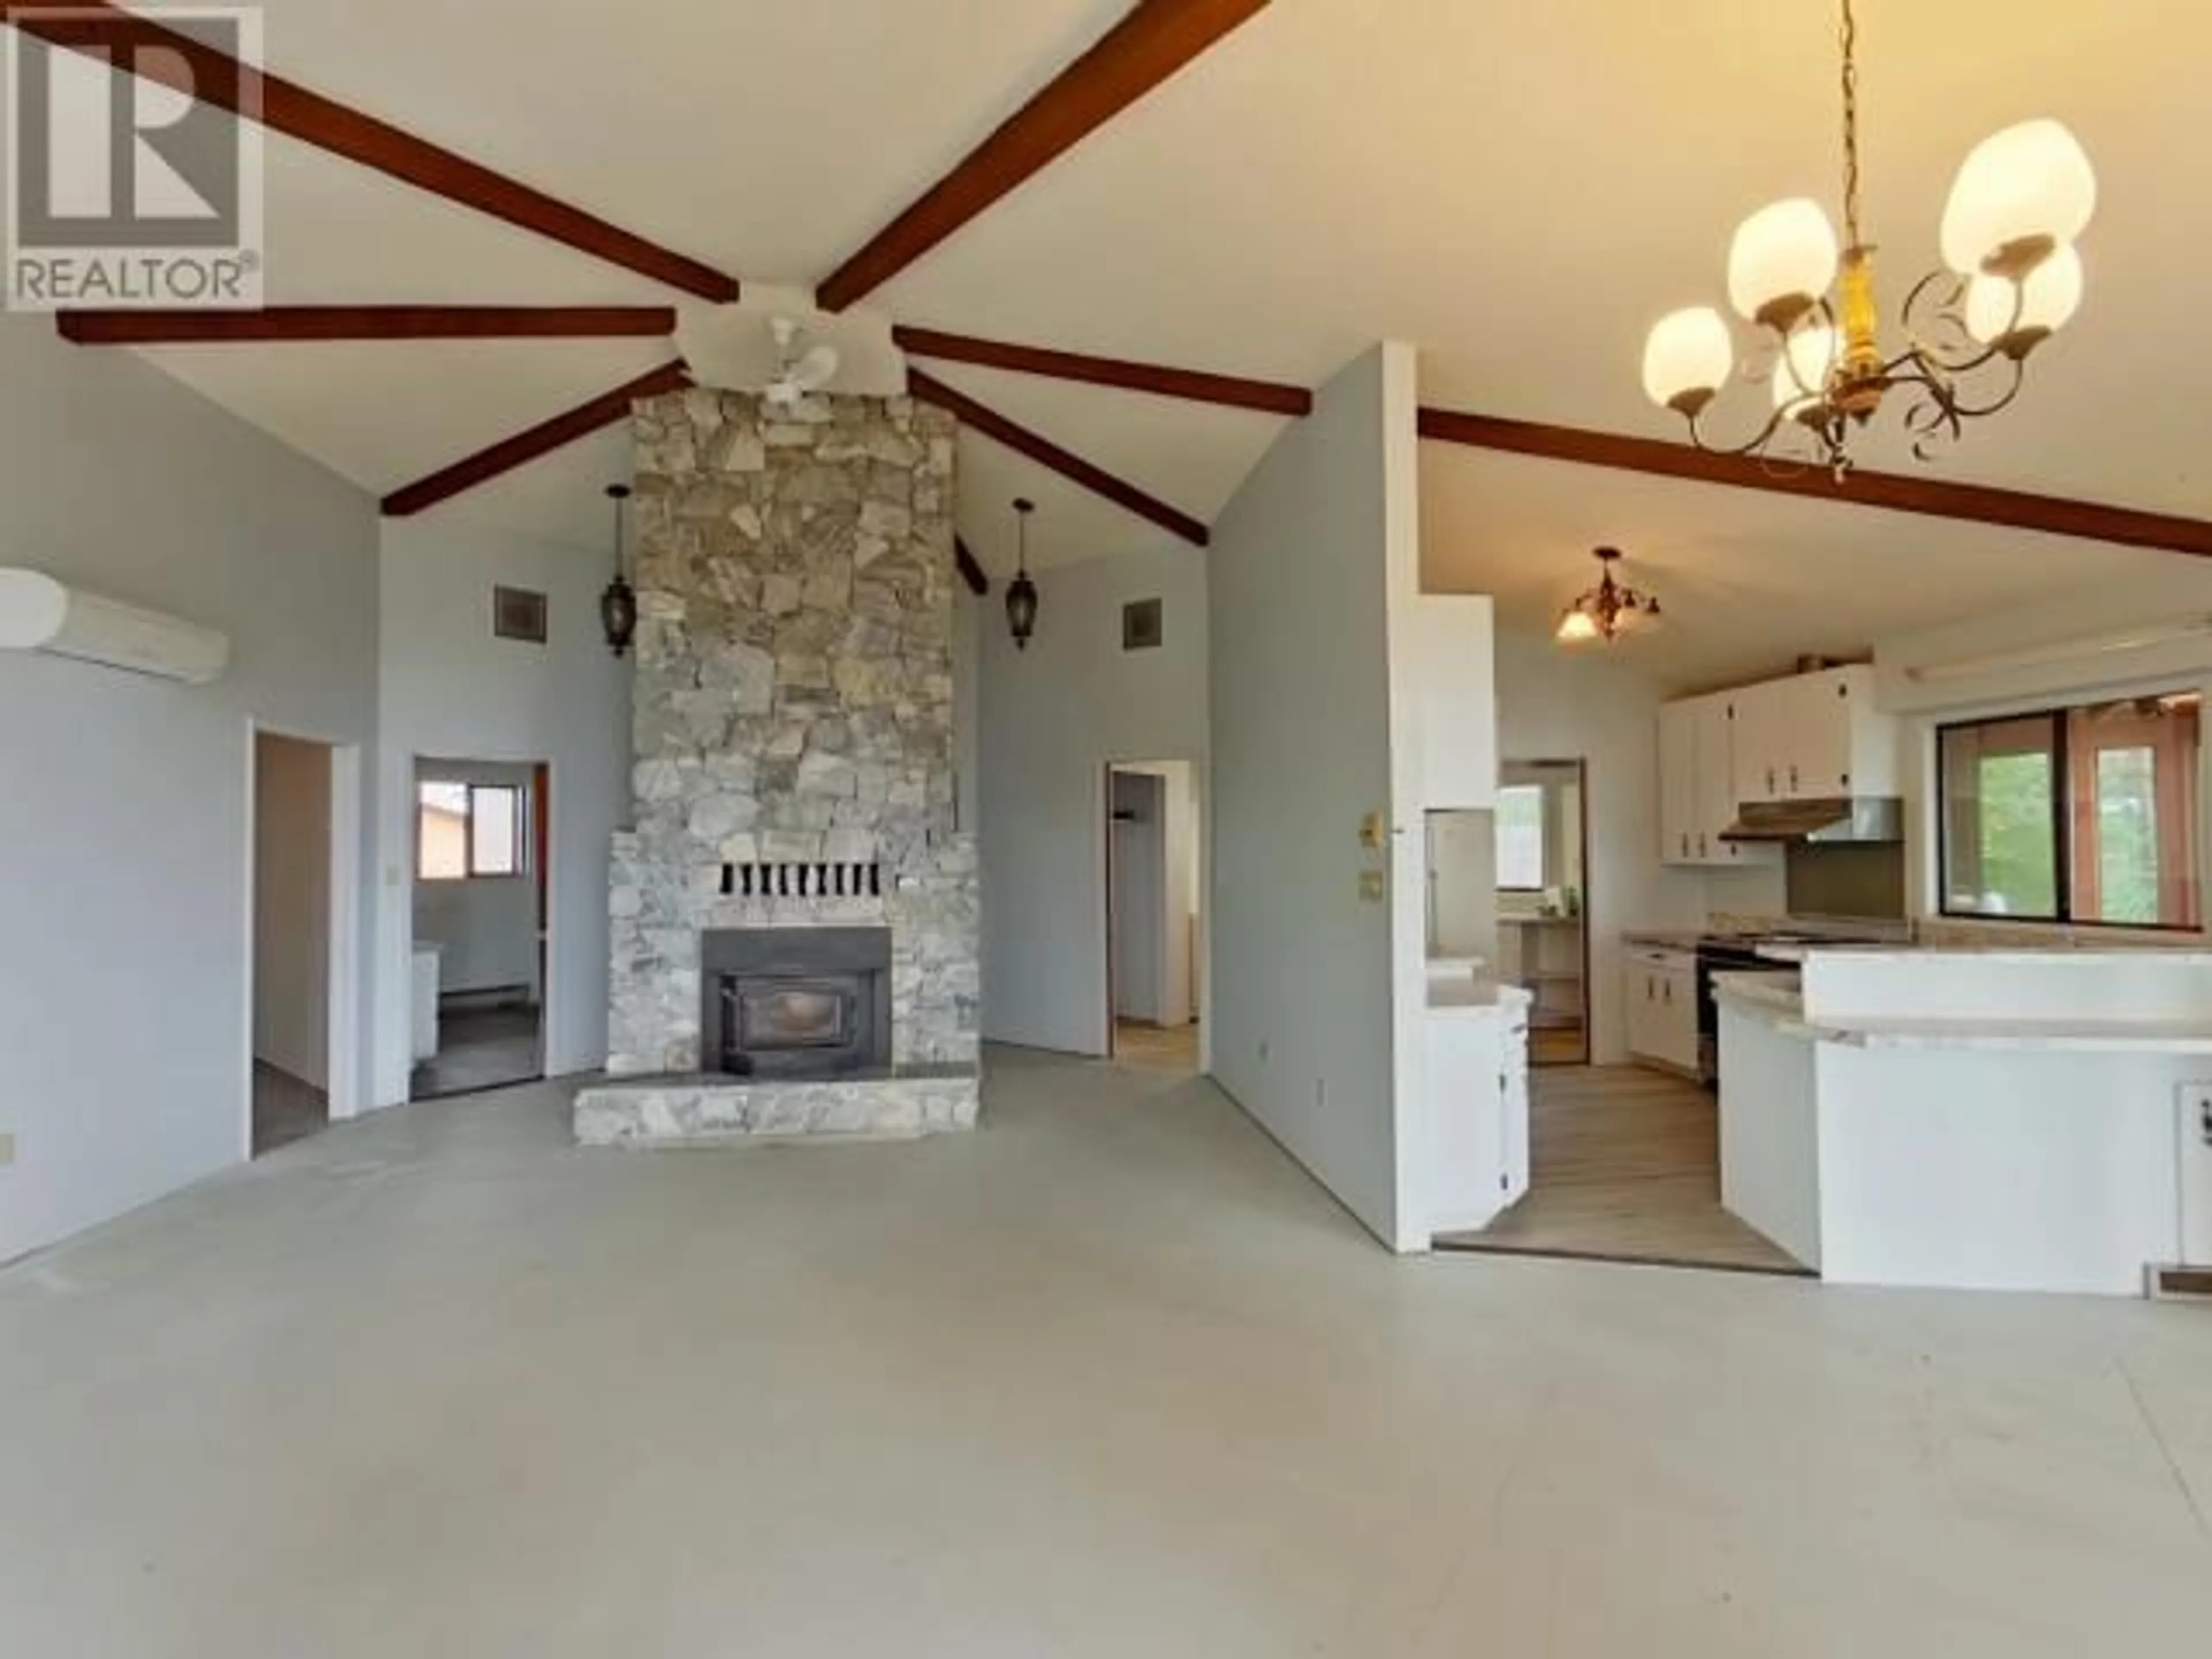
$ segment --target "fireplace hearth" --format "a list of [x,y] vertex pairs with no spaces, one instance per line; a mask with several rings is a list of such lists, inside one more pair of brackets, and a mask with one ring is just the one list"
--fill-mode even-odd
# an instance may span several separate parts
[[711,930],[702,936],[701,1071],[749,1079],[800,1080],[840,1077],[889,1066],[892,1059],[891,936],[888,927],[779,927]]

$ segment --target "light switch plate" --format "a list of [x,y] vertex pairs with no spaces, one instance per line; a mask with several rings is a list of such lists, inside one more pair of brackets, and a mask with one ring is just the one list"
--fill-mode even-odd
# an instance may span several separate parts
[[1358,890],[1360,899],[1369,902],[1382,902],[1386,895],[1385,878],[1381,872],[1364,872],[1359,877]]
[[12,1133],[0,1132],[0,1166],[12,1165],[15,1157],[15,1137]]

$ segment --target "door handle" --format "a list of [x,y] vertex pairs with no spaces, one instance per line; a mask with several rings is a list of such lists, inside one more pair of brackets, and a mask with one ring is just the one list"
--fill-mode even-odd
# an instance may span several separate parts
[[1777,793],[1777,775],[1774,769],[1769,768],[1766,773],[1766,787],[1770,797]]
[[1792,791],[1796,792],[1800,788],[1799,777],[1799,769],[1793,764],[1789,769],[1790,785]]
[[1698,837],[1698,857],[1703,858],[1709,856],[1709,843],[1707,836],[1701,832]]

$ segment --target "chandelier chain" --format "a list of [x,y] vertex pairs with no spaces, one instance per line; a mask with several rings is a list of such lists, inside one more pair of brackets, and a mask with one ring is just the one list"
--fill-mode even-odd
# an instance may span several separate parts
[[1842,50],[1841,89],[1843,110],[1845,181],[1844,210],[1848,246],[1856,248],[1863,245],[1860,219],[1861,173],[1858,137],[1858,85],[1856,59],[1857,28],[1854,0],[1842,0],[1841,46]]

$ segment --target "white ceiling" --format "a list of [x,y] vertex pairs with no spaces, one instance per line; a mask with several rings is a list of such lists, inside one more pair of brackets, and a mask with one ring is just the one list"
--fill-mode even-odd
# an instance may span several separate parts
[[[1637,388],[1639,341],[1658,312],[1719,294],[1728,234],[1750,209],[1785,192],[1835,196],[1834,11],[1826,0],[1750,7],[1737,0],[1277,0],[1266,12],[874,296],[903,322],[1312,384],[1380,337],[1418,343],[1427,401],[1510,416],[1671,437]],[[580,4],[577,0],[265,0],[269,58],[277,70],[751,282],[816,282],[1121,15],[1126,0]],[[1869,215],[1897,294],[1929,261],[1949,176],[1975,138],[2027,113],[2057,113],[2083,137],[2104,184],[2082,318],[2042,356],[2027,398],[1943,464],[1944,476],[2212,516],[2192,410],[2212,368],[2212,338],[2191,325],[2195,255],[2212,246],[2212,173],[2196,165],[2198,66],[2212,58],[2212,11],[2154,0],[2023,8],[2014,0],[1861,0]],[[1823,648],[2030,584],[2053,590],[2138,568],[2142,555],[1427,447],[1430,565],[1537,610],[1578,586],[1594,540],[1616,540],[1670,580],[1681,673],[1708,672],[1722,658]],[[387,490],[662,361],[660,342],[246,348],[152,353],[163,367],[374,490]],[[273,301],[667,302],[657,285],[276,137],[268,145]],[[1276,428],[1269,418],[969,369],[932,370],[1201,519],[1226,500]],[[992,569],[1012,566],[1007,497],[1036,495],[1039,563],[1114,551],[1161,533],[974,437],[963,441],[963,532]],[[597,547],[605,538],[599,489],[623,461],[615,439],[578,445],[445,508]],[[1912,461],[1877,446],[1869,461],[1904,471]]]
[[1424,586],[1434,591],[1494,594],[1503,629],[1547,632],[1562,608],[1600,578],[1592,549],[1615,544],[1626,553],[1617,577],[1659,597],[1663,626],[1610,648],[1674,691],[1701,690],[1786,668],[1801,653],[1851,658],[1900,633],[2116,585],[2158,581],[2160,598],[2212,605],[2212,562],[1793,497],[1747,492],[1434,444],[1425,448],[1423,473]]

